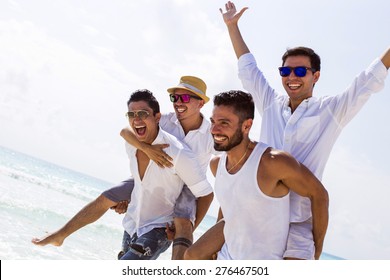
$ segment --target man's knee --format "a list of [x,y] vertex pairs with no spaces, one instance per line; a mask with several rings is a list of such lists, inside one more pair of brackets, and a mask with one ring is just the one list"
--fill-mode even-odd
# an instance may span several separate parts
[[95,204],[96,207],[101,209],[103,210],[107,210],[117,205],[117,203],[106,197],[102,194],[101,194],[91,203]]
[[196,260],[197,258],[196,254],[195,254],[192,246],[188,247],[190,248],[187,248],[184,254],[184,260]]

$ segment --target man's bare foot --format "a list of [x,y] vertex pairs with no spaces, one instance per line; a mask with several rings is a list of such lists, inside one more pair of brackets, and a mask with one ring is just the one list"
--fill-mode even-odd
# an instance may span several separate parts
[[43,246],[50,244],[54,246],[60,246],[63,244],[64,240],[64,238],[59,237],[56,233],[52,233],[42,238],[33,238],[31,241],[32,243],[36,245]]

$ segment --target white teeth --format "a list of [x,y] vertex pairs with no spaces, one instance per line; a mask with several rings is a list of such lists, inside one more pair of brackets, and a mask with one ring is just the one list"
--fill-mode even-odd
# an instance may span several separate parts
[[146,127],[147,126],[142,125],[144,126],[135,126],[136,129],[138,129]]
[[288,86],[290,89],[297,89],[302,86],[299,84],[297,84],[289,83]]
[[181,107],[181,108],[176,107],[176,110],[180,113],[184,112],[185,110],[186,112],[186,108]]
[[227,139],[227,137],[221,136],[215,136],[214,134],[214,139],[218,141],[222,141],[226,139]]

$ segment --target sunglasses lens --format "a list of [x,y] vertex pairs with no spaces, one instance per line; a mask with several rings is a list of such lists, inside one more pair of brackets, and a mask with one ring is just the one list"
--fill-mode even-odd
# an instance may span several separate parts
[[175,94],[171,94],[170,97],[171,102],[175,103],[176,102],[177,102],[180,98],[181,102],[185,103],[189,103],[191,98],[191,95],[187,94],[179,95]]
[[298,77],[304,77],[306,75],[307,71],[305,67],[296,67],[294,70],[295,75]]
[[142,110],[136,112],[135,111],[131,111],[126,114],[129,119],[133,119],[137,117],[142,120],[146,119],[149,115],[149,112]]
[[175,102],[177,102],[178,98],[178,96],[173,94],[171,94],[170,97],[170,101],[174,103]]
[[147,118],[149,114],[147,111],[138,111],[137,114],[139,118],[143,120]]
[[190,102],[191,96],[188,94],[182,94],[184,95],[180,95],[181,100],[183,103],[187,103]]
[[279,67],[280,74],[282,77],[286,77],[290,75],[291,71],[292,70],[288,67]]

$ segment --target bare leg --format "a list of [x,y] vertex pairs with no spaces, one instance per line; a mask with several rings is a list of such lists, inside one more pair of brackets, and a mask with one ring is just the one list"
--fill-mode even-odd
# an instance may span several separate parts
[[73,233],[86,225],[94,222],[100,218],[106,211],[117,204],[117,203],[109,199],[102,195],[101,195],[96,199],[88,204],[83,208],[70,220],[60,229],[42,238],[33,238],[32,241],[33,244],[43,246],[50,244],[56,246],[61,246],[66,238]]
[[225,241],[223,233],[224,223],[223,221],[217,223],[206,232],[190,247],[186,251],[184,255],[184,260],[210,260],[215,258],[215,254],[221,249]]

